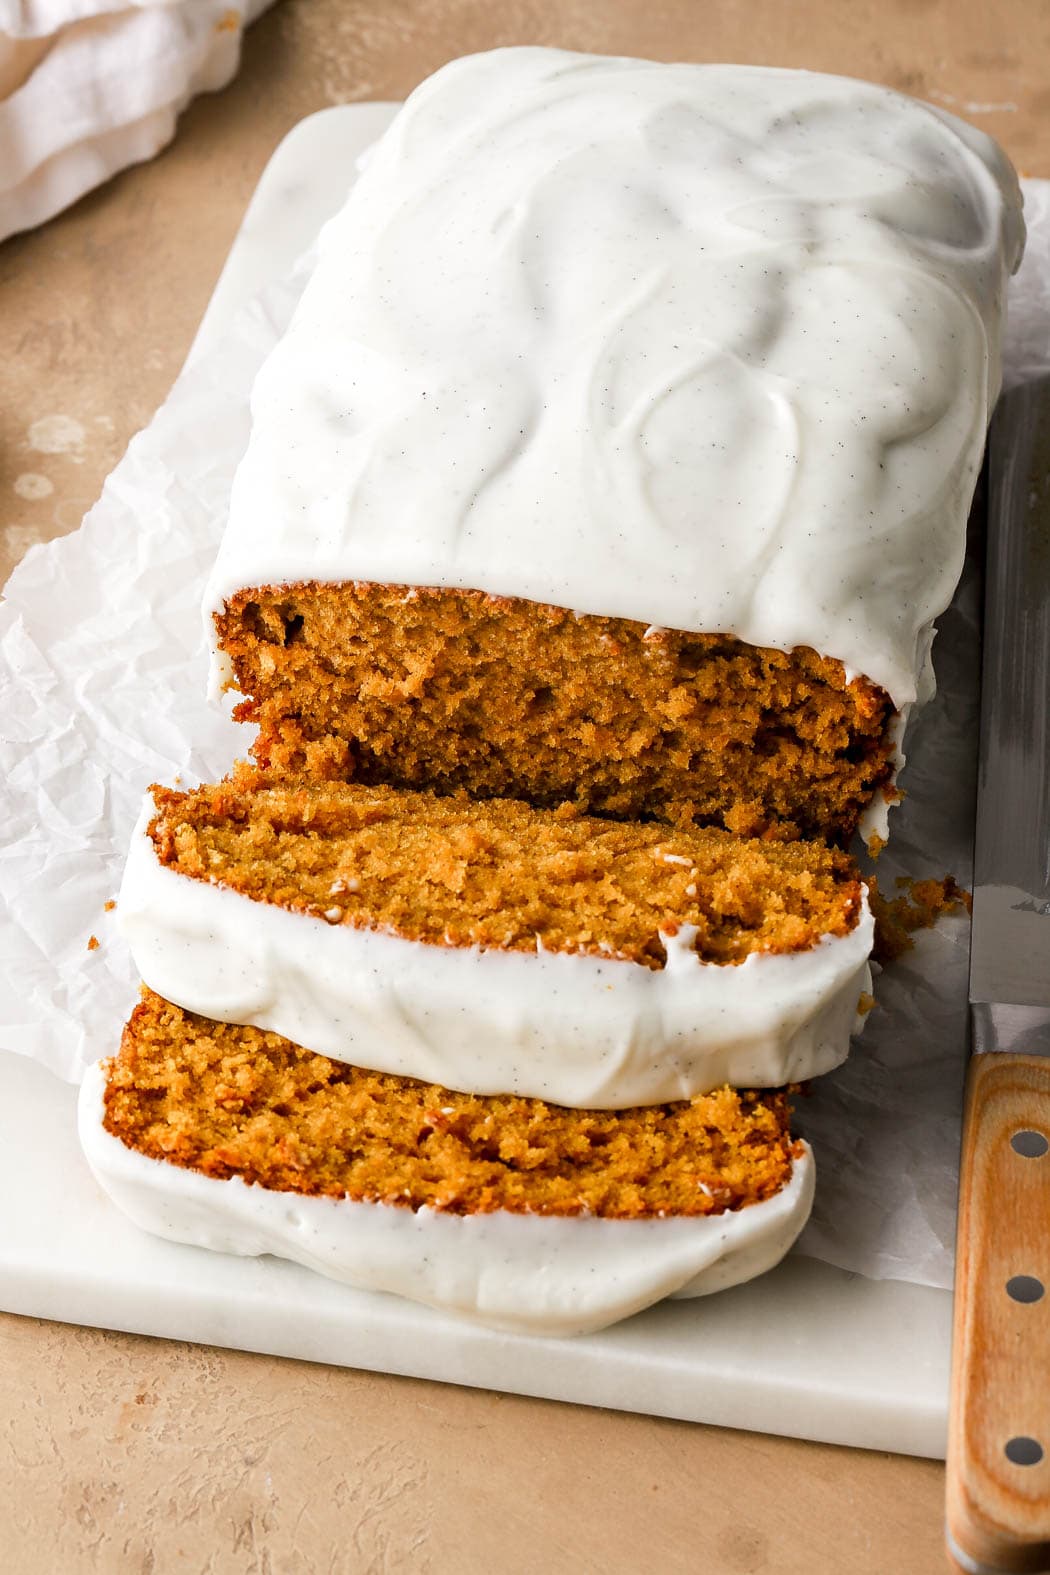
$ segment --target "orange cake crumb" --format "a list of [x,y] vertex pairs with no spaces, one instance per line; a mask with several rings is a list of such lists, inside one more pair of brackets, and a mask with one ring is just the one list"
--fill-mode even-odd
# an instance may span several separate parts
[[841,663],[802,647],[788,654],[715,633],[694,634],[468,590],[311,582],[239,591],[216,618],[217,634],[244,699],[235,714],[261,726],[254,752],[259,765],[289,775],[340,777],[484,797],[514,796],[551,808],[568,799],[584,810],[625,818],[721,824],[742,834],[817,835],[847,843],[864,808],[893,778],[892,705],[885,692],[861,677],[849,680]]
[[723,1213],[771,1197],[785,1185],[801,1148],[790,1136],[787,1094],[723,1089],[688,1101],[616,1112],[568,1110],[533,1098],[463,1095],[435,1085],[362,1070],[308,1052],[273,1033],[217,1022],[180,1010],[146,989],[124,1032],[118,1055],[107,1064],[104,1124],[109,1133],[145,1155],[218,1178],[238,1177],[273,1190],[467,1214],[497,1211],[622,1219]]
[[875,934],[872,955],[874,960],[882,964],[895,960],[913,946],[912,935],[918,930],[932,928],[941,914],[964,910],[968,913],[972,911],[972,895],[960,886],[951,874],[939,879],[914,880],[899,876],[896,883],[902,890],[900,895],[891,899],[883,895],[874,876],[869,879],[869,900],[875,923]]
[[661,936],[694,927],[696,952],[705,960],[734,964],[752,953],[808,950],[824,934],[844,935],[854,928],[861,908],[861,882],[848,856],[821,843],[747,840],[719,829],[620,822],[535,808],[516,800],[479,801],[354,783],[285,783],[241,768],[230,780],[186,793],[153,787],[157,813],[148,828],[160,861],[180,874],[221,884],[252,898],[323,918],[330,924],[384,929],[411,941],[535,952],[538,938],[546,950],[610,955],[660,969],[667,959]]

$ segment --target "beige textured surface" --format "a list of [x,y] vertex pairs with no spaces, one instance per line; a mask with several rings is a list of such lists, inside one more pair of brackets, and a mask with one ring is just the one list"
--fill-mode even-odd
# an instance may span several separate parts
[[483,1575],[541,1575],[564,1571],[628,1575],[689,1570],[711,1575],[905,1574],[939,1569],[941,1470],[937,1465],[472,1391],[7,1318],[0,1320],[0,1478],[6,1575],[80,1571],[278,1575]]
[[[942,1473],[936,1465],[35,1322],[0,1315],[0,1566],[11,1575],[192,1571],[301,1575],[390,1572],[702,1570],[705,1575],[922,1575],[945,1568],[940,1551]],[[340,101],[399,97],[449,56],[500,43],[530,41],[665,57],[759,61],[864,75],[948,105],[997,135],[1026,172],[1050,176],[1050,6],[1036,0],[729,0],[283,0],[248,36],[242,75],[226,93],[189,109],[174,146],[149,165],[127,172],[39,231],[0,245],[0,575],[34,542],[74,529],[134,431],[149,418],[175,376],[259,172],[280,138],[302,115]]]

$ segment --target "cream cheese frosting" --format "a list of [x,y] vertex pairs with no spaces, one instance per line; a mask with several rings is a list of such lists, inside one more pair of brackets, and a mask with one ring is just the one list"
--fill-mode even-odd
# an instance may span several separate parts
[[853,931],[792,954],[753,954],[737,966],[704,962],[695,954],[692,926],[662,937],[668,958],[662,971],[619,959],[543,950],[538,940],[536,953],[426,944],[380,930],[355,928],[253,899],[218,883],[189,877],[160,863],[147,829],[156,807],[147,798],[130,848],[116,913],[144,983],[174,1004],[207,1017],[269,1030],[335,1060],[479,1094],[516,1093],[575,1108],[621,1108],[688,1098],[720,1086],[773,1087],[818,1076],[845,1060],[862,993],[869,990],[873,921],[865,899]]
[[473,588],[681,629],[727,633],[762,647],[809,646],[884,686],[900,710],[918,697],[934,618],[948,604],[962,564],[966,518],[998,379],[1003,281],[1018,262],[1024,236],[1016,176],[994,141],[946,113],[872,84],[806,72],[726,65],[673,65],[516,47],[451,62],[411,95],[321,240],[319,262],[290,328],[263,368],[252,396],[252,437],[234,484],[229,521],[204,602],[209,617],[235,591],[261,584],[352,580]]
[[221,1180],[141,1154],[107,1131],[103,1124],[104,1073],[100,1062],[87,1071],[79,1097],[79,1138],[91,1171],[112,1201],[140,1227],[170,1240],[243,1256],[274,1254],[363,1290],[391,1292],[500,1330],[556,1336],[593,1332],[667,1297],[698,1297],[750,1279],[774,1266],[790,1248],[810,1215],[816,1168],[805,1144],[787,1185],[771,1198],[722,1215],[628,1220],[493,1213],[466,1215],[272,1191],[236,1178]]

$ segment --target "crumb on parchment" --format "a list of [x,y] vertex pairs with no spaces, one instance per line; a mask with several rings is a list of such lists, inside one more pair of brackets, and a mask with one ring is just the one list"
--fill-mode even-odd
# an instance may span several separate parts
[[941,914],[972,909],[972,896],[950,874],[938,879],[915,880],[899,876],[896,883],[902,894],[894,898],[885,897],[879,889],[877,876],[868,880],[870,906],[875,919],[875,937],[872,958],[880,964],[894,961],[913,946],[912,936],[917,930],[933,928]]

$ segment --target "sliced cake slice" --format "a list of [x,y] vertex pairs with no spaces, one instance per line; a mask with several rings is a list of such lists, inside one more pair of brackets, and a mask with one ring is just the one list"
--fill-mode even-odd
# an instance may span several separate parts
[[516,1093],[583,1108],[617,1108],[690,1097],[721,1085],[774,1087],[820,1074],[843,1060],[869,976],[872,922],[859,874],[847,856],[820,843],[748,840],[717,829],[620,822],[537,809],[515,800],[481,801],[342,782],[288,784],[243,770],[228,781],[185,793],[154,787],[134,837],[119,901],[119,918],[143,980],[167,999],[210,1018],[265,1028],[337,1060],[481,1094]]
[[115,1058],[92,1068],[81,1090],[79,1134],[91,1168],[108,1194],[139,1226],[176,1241],[244,1255],[274,1253],[362,1289],[389,1291],[501,1329],[565,1336],[597,1329],[670,1296],[698,1296],[741,1282],[775,1265],[797,1237],[810,1210],[815,1173],[810,1150],[790,1136],[786,1095],[721,1090],[684,1102],[619,1112],[570,1110],[531,1099],[463,1095],[439,1086],[366,1071],[309,1052],[276,1035],[196,1017],[144,990]]

